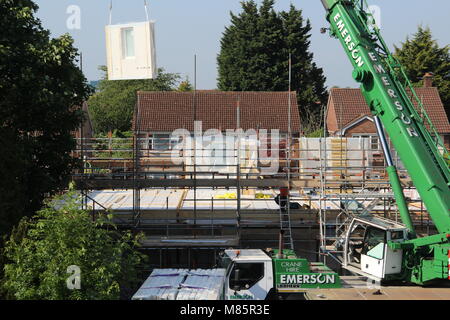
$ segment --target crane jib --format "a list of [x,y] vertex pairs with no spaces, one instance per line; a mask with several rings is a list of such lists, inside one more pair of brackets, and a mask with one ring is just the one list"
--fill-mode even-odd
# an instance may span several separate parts
[[350,35],[348,30],[345,25],[344,21],[341,18],[341,16],[338,12],[334,17],[333,21],[334,20],[336,24],[337,28],[340,32],[340,34],[344,41],[346,45],[347,50],[349,50],[353,59],[358,67],[360,67],[364,66],[364,62],[357,48],[356,44],[353,40],[351,35]]
[[[354,69],[353,78],[361,84],[361,91],[372,113],[384,128],[411,178],[439,234],[420,237],[411,236],[410,240],[388,243],[395,250],[403,249],[402,265],[397,274],[382,275],[383,280],[399,280],[421,285],[450,278],[450,181],[450,173],[448,164],[442,155],[442,151],[447,154],[439,135],[426,114],[403,67],[391,53],[381,36],[378,28],[373,22],[373,15],[366,10],[367,2],[356,0],[321,0],[327,12],[327,19],[331,25],[331,35],[339,39]],[[404,202],[402,221],[407,224],[413,225],[408,212],[408,206],[402,194],[401,184],[395,171],[395,166],[390,166],[387,171],[398,203]],[[416,109],[416,102],[420,110],[420,115]],[[379,126],[379,132],[383,132],[383,127]],[[364,268],[362,261],[359,270]],[[380,230],[385,227],[380,223]],[[389,260],[394,261],[391,256]]]
[[[399,118],[403,122],[410,137],[418,137],[419,135],[412,125],[412,118],[405,113],[406,111],[400,100],[399,96],[391,82],[389,75],[385,70],[378,57],[377,53],[370,51],[369,50],[368,55],[373,64],[374,71],[379,75],[388,95],[389,96],[399,112]],[[353,59],[356,66],[362,68],[365,64],[362,55],[358,49],[342,18],[339,12],[334,15],[333,20],[340,35],[345,44],[346,49],[349,51],[350,55]]]
[[368,54],[370,58],[374,63],[374,67],[376,71],[379,75],[385,87],[389,96],[392,100],[397,109],[400,113],[400,118],[403,123],[407,126],[406,129],[410,137],[419,137],[418,133],[412,127],[412,121],[410,117],[405,114],[405,109],[404,107],[398,98],[399,98],[391,83],[389,76],[380,63],[379,64],[378,55],[374,52],[369,52]]

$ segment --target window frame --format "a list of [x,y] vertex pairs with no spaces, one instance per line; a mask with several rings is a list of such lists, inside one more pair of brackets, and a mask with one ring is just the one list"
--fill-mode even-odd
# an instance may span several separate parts
[[[380,149],[380,141],[378,136],[373,135],[371,136],[370,137],[370,149],[374,151],[379,151]],[[376,145],[376,148],[374,148],[374,145]]]
[[263,262],[243,262],[241,263],[235,262],[230,269],[230,272],[228,281],[228,285],[231,290],[233,290],[234,286],[232,285],[232,281],[234,281],[234,276],[233,278],[234,271],[238,265],[261,265],[262,267],[262,273],[260,277],[253,281],[252,285],[247,288],[244,287],[246,286],[240,286],[240,291],[243,290],[249,290],[252,288],[262,280],[265,276],[265,263]]
[[[385,253],[385,246],[387,243],[387,232],[384,230],[378,228],[372,227],[369,226],[366,230],[364,237],[363,246],[361,252],[361,254],[366,255],[373,249],[382,243],[384,245],[383,248],[383,257]],[[368,240],[370,235],[374,235],[370,232],[375,231],[382,233],[383,233],[383,241],[379,242],[378,244],[373,246],[369,248]]]
[[[133,59],[136,57],[135,38],[135,28],[133,27],[125,27],[121,29],[122,43],[122,54],[124,59]],[[131,31],[131,38],[132,46],[133,47],[129,46],[129,42],[130,38],[128,32]],[[129,55],[129,49],[132,48],[132,53],[132,55]]]

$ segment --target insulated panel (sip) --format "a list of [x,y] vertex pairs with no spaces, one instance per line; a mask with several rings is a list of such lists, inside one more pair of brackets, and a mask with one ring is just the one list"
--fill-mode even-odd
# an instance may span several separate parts
[[126,80],[149,79],[153,79],[157,77],[156,55],[155,43],[154,24],[153,20],[148,22],[132,23],[113,25],[109,25],[105,27],[106,39],[108,79],[109,80]]

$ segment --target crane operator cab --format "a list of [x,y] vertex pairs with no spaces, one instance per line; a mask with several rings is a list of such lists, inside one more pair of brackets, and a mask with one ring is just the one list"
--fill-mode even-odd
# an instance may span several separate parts
[[404,225],[381,218],[366,216],[359,216],[352,221],[347,232],[344,247],[344,268],[350,271],[378,281],[384,280],[387,276],[391,275],[400,274],[402,271],[403,250],[394,250],[389,246],[388,242],[403,242],[408,240],[409,231]]

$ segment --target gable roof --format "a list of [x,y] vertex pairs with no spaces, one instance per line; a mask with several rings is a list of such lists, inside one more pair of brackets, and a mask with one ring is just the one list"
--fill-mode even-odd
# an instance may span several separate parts
[[[196,92],[196,119],[202,122],[202,130],[217,129],[221,131],[237,128],[237,105],[239,100],[240,110],[240,127],[245,130],[252,129],[278,129],[282,132],[288,132],[289,92],[227,92],[207,90]],[[194,92],[142,92],[138,93],[138,104],[139,130],[145,132],[171,132],[177,129],[186,129],[192,132],[194,128]],[[291,92],[291,129],[294,134],[300,132],[300,117],[298,109],[296,93]],[[133,119],[133,130],[137,129]]]
[[[328,106],[328,128],[330,132],[335,132],[347,126],[356,120],[366,115],[372,115],[360,89],[350,88],[331,88]],[[435,87],[414,88],[418,96],[423,101],[424,107],[433,124],[439,133],[443,134],[450,133],[450,124],[438,91]]]
[[[366,121],[374,122],[374,120],[373,116],[369,115],[363,115],[354,119],[347,124],[347,125],[340,129],[336,131],[335,132],[336,135],[341,136],[339,135],[345,136],[346,132],[350,129]],[[376,133],[376,128],[374,124],[373,129],[373,133]],[[357,132],[360,133],[368,133],[365,129],[364,132]]]

